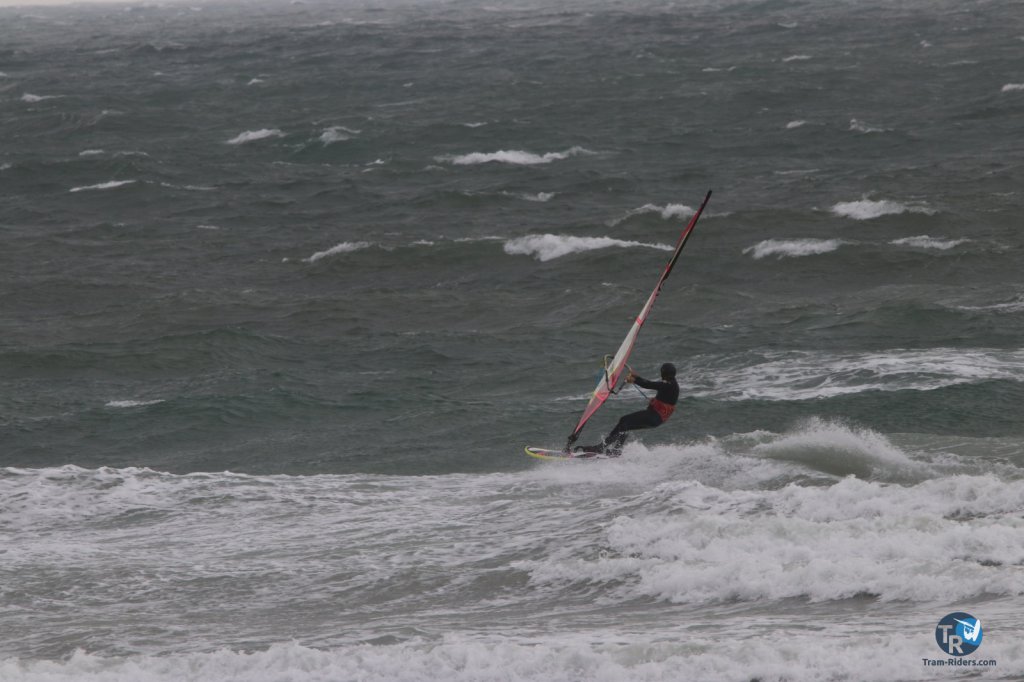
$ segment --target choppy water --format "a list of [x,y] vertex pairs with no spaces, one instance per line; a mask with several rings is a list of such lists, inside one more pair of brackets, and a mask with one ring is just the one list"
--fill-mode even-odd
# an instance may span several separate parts
[[[132,5],[0,8],[0,467],[0,678],[7,680],[926,680],[972,673],[931,667],[938,619],[958,609],[982,618],[986,638],[973,659],[996,659],[986,679],[1024,676],[1024,279],[1020,276],[1024,17],[1014,2],[743,2]],[[583,407],[603,354],[613,352],[654,282],[680,229],[708,188],[716,192],[638,342],[632,364],[649,375],[666,359],[678,365],[684,397],[673,421],[629,445],[622,460],[559,466],[525,458],[522,445],[561,445]],[[641,397],[623,391],[587,427],[594,440]]]

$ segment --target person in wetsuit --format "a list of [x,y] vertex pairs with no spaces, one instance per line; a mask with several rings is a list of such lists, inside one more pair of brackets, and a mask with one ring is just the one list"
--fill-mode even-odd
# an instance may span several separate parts
[[646,409],[624,415],[600,445],[593,448],[585,448],[585,450],[605,453],[614,456],[619,456],[629,431],[658,427],[671,416],[678,401],[679,387],[676,378],[676,367],[671,363],[664,363],[660,369],[661,381],[651,381],[635,375],[631,370],[625,381],[646,389],[658,391],[656,397],[651,399]]

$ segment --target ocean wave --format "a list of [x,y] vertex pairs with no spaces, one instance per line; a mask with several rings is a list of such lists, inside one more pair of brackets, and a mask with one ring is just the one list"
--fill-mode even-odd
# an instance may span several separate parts
[[[846,477],[829,486],[803,486],[791,484],[777,490],[726,491],[691,481],[663,482],[605,528],[603,543],[607,550],[595,557],[584,557],[579,554],[518,562],[536,585],[590,584],[623,599],[652,598],[669,602],[695,604],[806,599],[816,603],[870,595],[882,601],[960,601],[992,594],[1016,596],[1024,594],[1024,572],[1004,568],[1024,564],[1024,530],[1015,520],[1024,491],[1024,480],[1004,481],[990,475],[975,476],[959,475],[904,485]],[[964,514],[971,514],[972,524],[963,524]]]
[[836,250],[841,246],[850,242],[837,239],[809,239],[781,240],[770,239],[762,241],[755,245],[744,249],[743,254],[751,254],[754,259],[761,259],[773,255],[779,258],[790,257],[801,257],[828,253]]
[[1024,91],[1024,83],[1020,84],[1016,83],[1010,83],[1002,86],[1001,92],[1007,92]]
[[916,236],[897,239],[890,242],[890,244],[902,246],[910,246],[920,248],[943,250],[948,250],[965,243],[969,243],[971,240],[966,238],[956,239],[947,239],[933,238],[927,235]]
[[105,406],[111,408],[126,409],[124,408],[144,407],[166,402],[161,399],[155,399],[153,400],[113,400],[106,403]]
[[233,145],[239,145],[269,138],[283,137],[284,133],[279,129],[265,129],[246,131],[239,134],[235,137],[227,141],[226,144]]
[[794,120],[786,123],[786,129],[789,130],[798,128],[806,125],[807,121],[803,120]]
[[579,155],[590,155],[594,153],[580,146],[576,146],[561,152],[551,152],[543,154],[537,154],[525,151],[511,150],[488,153],[476,152],[463,155],[434,157],[437,161],[450,163],[454,165],[474,165],[494,162],[515,165],[534,165],[545,164]]
[[373,244],[363,241],[357,242],[343,242],[323,251],[317,252],[306,258],[302,262],[312,263],[316,262],[324,258],[342,253],[348,253],[368,248]]
[[20,99],[24,102],[29,103],[36,103],[49,100],[56,99],[63,97],[62,95],[37,95],[29,93],[24,93]]
[[832,206],[831,212],[836,215],[857,220],[868,220],[887,215],[898,215],[908,212],[929,215],[933,215],[936,211],[923,204],[917,203],[906,203],[890,200],[876,200],[862,199],[858,201],[838,202]]
[[695,371],[685,389],[693,395],[712,397],[721,400],[813,400],[869,391],[932,390],[950,386],[996,380],[1024,381],[1024,350],[934,348],[917,350],[897,349],[886,352],[835,354],[826,352],[800,351],[760,354],[751,363],[739,358],[700,358],[700,370]]
[[970,311],[993,311],[999,313],[1009,313],[1024,312],[1024,296],[1019,296],[1013,301],[977,306],[958,306],[958,309]]
[[691,216],[695,213],[695,209],[682,204],[669,204],[662,206],[651,204],[646,204],[638,208],[630,210],[622,217],[612,221],[609,226],[615,226],[635,216],[650,214],[657,214],[664,219],[687,218]]
[[906,453],[881,434],[866,428],[856,428],[840,423],[812,417],[790,432],[772,437],[753,446],[752,451],[754,455],[803,464],[812,470],[839,476],[856,476],[863,479],[879,478],[888,481],[924,480],[933,470],[926,464],[912,460]]
[[867,134],[875,133],[890,132],[891,129],[879,127],[854,118],[850,120],[850,122],[848,130]]
[[361,131],[352,129],[342,126],[333,126],[323,130],[318,139],[326,146],[333,143],[350,140],[354,135],[358,135]]
[[783,58],[782,62],[800,61],[804,61],[809,60],[812,58],[810,55],[800,54],[796,54]]
[[579,237],[548,234],[520,237],[507,241],[504,246],[505,253],[511,255],[531,255],[541,261],[547,261],[570,254],[613,247],[623,248],[640,247],[672,251],[673,247],[665,245],[643,243],[634,241],[628,241],[604,237]]
[[125,180],[121,181],[109,181],[109,182],[92,185],[75,187],[68,190],[72,193],[86,191],[99,191],[113,189],[124,186],[131,185],[137,182],[136,180]]

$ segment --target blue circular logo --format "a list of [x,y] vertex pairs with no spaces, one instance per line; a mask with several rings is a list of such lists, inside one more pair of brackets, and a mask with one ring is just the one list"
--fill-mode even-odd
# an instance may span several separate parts
[[981,621],[966,612],[955,612],[949,614],[940,620],[937,626],[935,634],[937,643],[944,653],[954,656],[962,656],[973,653],[982,643],[983,634]]

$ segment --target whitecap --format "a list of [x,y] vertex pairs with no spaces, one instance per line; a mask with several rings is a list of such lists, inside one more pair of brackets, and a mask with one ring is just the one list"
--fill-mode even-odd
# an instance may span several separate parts
[[352,129],[342,126],[333,126],[323,130],[318,139],[326,146],[333,143],[350,140],[353,135],[358,135],[361,131]]
[[79,156],[85,157],[90,156],[97,156],[105,154],[105,150],[99,149],[88,149],[80,152]]
[[1024,83],[1010,83],[1002,86],[1001,92],[1024,91]]
[[999,313],[1009,313],[1024,312],[1024,295],[1013,301],[979,306],[957,306],[961,310],[984,311],[993,311]]
[[664,219],[687,218],[691,216],[695,213],[694,209],[688,206],[681,204],[667,204],[663,206],[652,204],[646,204],[638,208],[628,211],[625,216],[612,221],[610,225],[615,226],[637,215],[652,214],[660,215]]
[[86,186],[82,186],[71,188],[69,192],[94,191],[105,190],[112,189],[133,184],[137,182],[136,180],[125,180],[123,181],[111,181],[104,183]]
[[341,253],[348,253],[368,248],[372,245],[368,242],[361,241],[359,242],[343,242],[323,251],[317,252],[307,258],[303,259],[304,262],[311,263],[315,262],[327,257]]
[[28,103],[36,103],[48,100],[55,99],[62,97],[58,95],[44,95],[42,96],[28,93],[24,93],[21,98],[21,101]]
[[253,131],[246,131],[227,141],[226,144],[235,145],[243,144],[259,140],[275,137],[283,137],[284,133],[278,129],[261,129]]
[[936,211],[920,204],[910,204],[889,200],[875,200],[863,199],[858,201],[835,203],[831,209],[832,213],[839,216],[860,220],[868,220],[887,215],[896,215],[908,212],[932,215]]
[[664,245],[643,243],[634,241],[627,241],[605,237],[582,237],[545,234],[520,237],[507,241],[503,247],[505,252],[510,255],[531,255],[541,261],[547,261],[570,254],[613,247],[623,248],[640,247],[671,251],[673,247]]
[[956,239],[947,239],[933,238],[927,235],[916,236],[897,239],[890,242],[891,245],[909,246],[921,248],[944,250],[948,250],[964,243],[972,241],[966,238]]
[[796,54],[783,58],[781,62],[801,61],[810,60],[812,56],[803,54]]
[[574,156],[594,154],[581,146],[575,146],[561,152],[550,152],[543,154],[537,154],[525,151],[513,150],[505,150],[489,153],[476,152],[463,155],[435,157],[437,161],[450,163],[454,165],[474,165],[495,162],[516,165],[536,165],[550,163],[554,161],[567,159]]
[[880,127],[872,125],[854,118],[850,120],[849,130],[862,133],[873,133],[888,132],[890,129]]
[[793,129],[801,127],[805,125],[808,122],[804,120],[793,120],[786,124],[786,129]]
[[790,257],[800,257],[818,255],[834,251],[848,242],[837,239],[808,239],[778,240],[774,239],[764,240],[743,250],[744,254],[751,254],[754,259],[761,259],[773,255],[779,258]]
[[143,407],[158,404],[164,402],[164,400],[157,399],[155,400],[116,400],[107,402],[105,406],[111,408],[126,408]]

